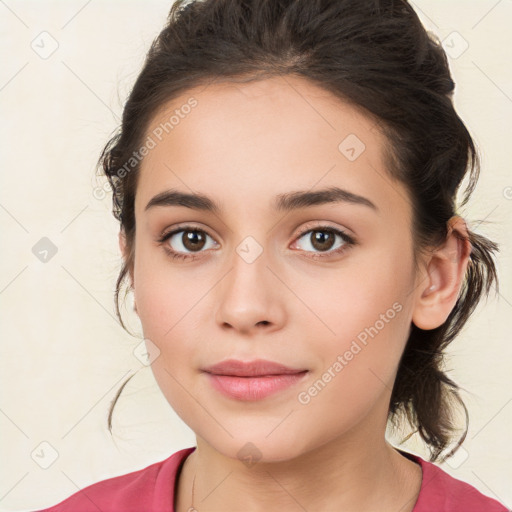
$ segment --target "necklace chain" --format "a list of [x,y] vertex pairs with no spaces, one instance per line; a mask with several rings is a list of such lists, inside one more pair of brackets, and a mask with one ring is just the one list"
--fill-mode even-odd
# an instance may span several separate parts
[[196,475],[194,475],[192,486],[192,492],[191,507],[188,512],[197,512],[194,506],[194,501],[195,485],[195,481]]

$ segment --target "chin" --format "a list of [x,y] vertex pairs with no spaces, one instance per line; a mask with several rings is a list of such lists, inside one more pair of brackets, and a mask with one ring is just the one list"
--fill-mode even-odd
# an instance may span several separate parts
[[285,428],[280,432],[274,432],[269,435],[269,429],[265,427],[259,429],[254,426],[250,429],[231,429],[232,438],[228,435],[214,436],[209,435],[201,436],[203,440],[224,456],[242,461],[247,467],[251,467],[258,463],[271,463],[289,461],[306,453],[312,448],[305,443],[304,431],[295,433]]

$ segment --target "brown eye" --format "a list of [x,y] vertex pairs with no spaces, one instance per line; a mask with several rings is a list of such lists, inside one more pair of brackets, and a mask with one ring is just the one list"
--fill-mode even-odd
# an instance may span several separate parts
[[[165,244],[167,250],[174,254],[186,257],[191,253],[205,252],[202,249],[209,248],[215,245],[212,238],[203,230],[188,228],[180,228],[182,229],[177,229],[163,236],[159,241]],[[208,247],[208,238],[210,238],[212,242]]]
[[319,227],[315,229],[310,229],[297,238],[298,241],[302,239],[306,240],[304,241],[302,249],[308,252],[312,252],[316,256],[322,256],[321,253],[334,254],[340,253],[349,247],[355,244],[355,241],[348,235],[338,229],[325,227]]
[[318,250],[323,251],[331,249],[335,241],[335,237],[334,233],[327,231],[312,231],[310,237],[311,245]]
[[181,237],[181,242],[186,249],[191,251],[195,251],[200,250],[204,247],[205,243],[205,238],[204,234],[198,231],[184,231]]

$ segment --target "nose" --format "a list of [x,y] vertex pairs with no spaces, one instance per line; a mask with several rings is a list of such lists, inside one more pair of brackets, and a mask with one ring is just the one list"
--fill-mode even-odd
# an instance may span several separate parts
[[286,289],[270,267],[264,250],[254,261],[250,262],[236,252],[233,256],[231,268],[217,288],[216,303],[216,321],[223,330],[232,330],[248,335],[264,332],[271,332],[281,329],[284,324],[286,315],[284,304],[286,299]]

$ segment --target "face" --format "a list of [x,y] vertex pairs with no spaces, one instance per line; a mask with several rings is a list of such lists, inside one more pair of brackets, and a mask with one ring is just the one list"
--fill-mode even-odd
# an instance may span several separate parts
[[[161,108],[146,131],[151,148],[141,164],[135,203],[136,227],[133,281],[137,311],[153,358],[152,371],[168,402],[197,435],[221,453],[234,458],[248,442],[255,446],[265,461],[290,459],[338,439],[383,432],[392,386],[410,329],[415,285],[410,206],[405,188],[388,176],[383,151],[387,143],[374,122],[362,112],[301,78],[285,77],[244,84],[217,84],[193,89]],[[256,376],[248,377],[246,368],[220,368],[217,376],[204,370],[228,360],[247,362],[264,359],[288,367],[292,373],[255,366]],[[179,194],[202,195],[209,199],[185,198]]]

